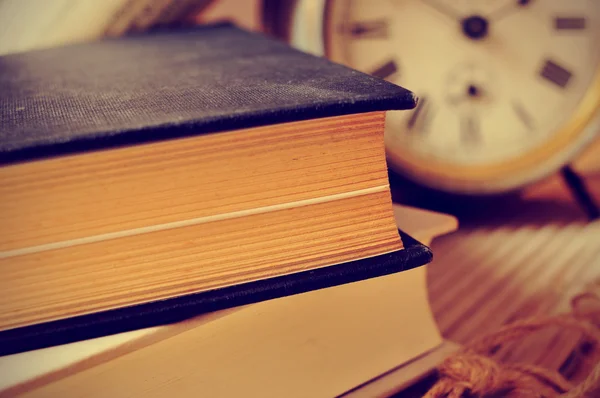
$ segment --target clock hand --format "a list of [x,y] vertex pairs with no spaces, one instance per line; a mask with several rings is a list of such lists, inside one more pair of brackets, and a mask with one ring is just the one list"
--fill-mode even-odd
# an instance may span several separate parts
[[531,4],[532,0],[511,0],[510,4],[507,4],[492,12],[488,17],[489,20],[494,22],[506,17],[514,13],[523,7],[527,6]]
[[438,0],[422,0],[423,3],[436,10],[442,14],[452,19],[457,21],[461,21],[462,17],[458,11],[451,7],[445,4],[440,3]]
[[[485,18],[479,15],[472,15],[464,18],[457,10],[445,4],[435,0],[422,0],[423,3],[435,9],[439,12],[456,21],[462,26],[463,33],[469,38],[475,40],[483,39],[488,35],[489,25],[487,18]],[[525,2],[530,0],[519,0],[519,2]]]

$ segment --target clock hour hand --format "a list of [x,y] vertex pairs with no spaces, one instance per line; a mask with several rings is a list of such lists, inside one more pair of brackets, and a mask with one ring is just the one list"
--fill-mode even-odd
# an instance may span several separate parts
[[446,4],[442,3],[438,0],[422,0],[423,3],[436,10],[440,13],[448,17],[453,20],[457,21],[461,21],[463,18],[458,11],[451,7]]

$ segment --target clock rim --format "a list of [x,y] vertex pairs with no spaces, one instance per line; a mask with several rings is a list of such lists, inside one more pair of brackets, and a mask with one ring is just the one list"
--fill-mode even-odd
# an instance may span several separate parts
[[[426,159],[412,152],[406,151],[399,152],[386,143],[386,155],[391,169],[418,184],[435,189],[457,194],[481,195],[502,193],[522,188],[554,173],[584,150],[600,132],[600,66],[596,71],[592,82],[574,111],[566,122],[554,129],[551,138],[541,144],[513,158],[484,165],[463,165],[432,159]],[[288,12],[297,13],[300,7],[305,14],[306,22],[310,25],[304,30],[315,33],[305,43],[294,42],[293,32],[287,34],[288,41],[306,51],[329,58],[336,62],[331,53],[332,44],[331,25],[331,8],[335,0],[295,0],[292,7],[288,6]],[[292,23],[287,23],[289,31],[293,29]],[[294,15],[288,21],[293,21]]]

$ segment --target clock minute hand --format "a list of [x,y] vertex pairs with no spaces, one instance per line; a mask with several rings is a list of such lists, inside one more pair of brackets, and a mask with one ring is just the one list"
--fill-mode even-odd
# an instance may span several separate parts
[[533,0],[513,0],[509,3],[495,10],[489,14],[488,19],[495,22],[514,13],[520,9],[518,8],[524,7],[530,4]]
[[452,19],[452,20],[461,21],[463,18],[461,14],[453,8],[445,4],[439,2],[439,0],[422,0],[423,3],[432,8],[436,10],[442,14]]

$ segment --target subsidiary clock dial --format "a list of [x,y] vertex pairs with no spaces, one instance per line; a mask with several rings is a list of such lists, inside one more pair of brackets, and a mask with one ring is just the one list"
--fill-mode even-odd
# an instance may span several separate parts
[[291,43],[307,51],[325,55],[333,60],[401,85],[415,92],[419,98],[418,106],[410,112],[389,112],[386,123],[386,145],[389,163],[393,169],[423,185],[451,192],[467,194],[485,194],[515,189],[555,171],[566,163],[590,141],[598,130],[600,95],[600,0],[335,0],[329,1],[307,0],[294,2],[285,9],[290,13],[285,34]]

